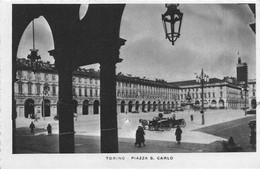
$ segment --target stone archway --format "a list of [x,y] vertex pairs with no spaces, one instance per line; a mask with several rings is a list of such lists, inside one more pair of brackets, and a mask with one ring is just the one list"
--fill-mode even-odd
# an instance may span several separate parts
[[197,100],[196,99],[195,104],[196,106],[200,106],[200,102]]
[[156,102],[154,100],[153,105],[153,111],[156,111]]
[[162,108],[160,100],[158,103],[158,111],[162,111]]
[[167,103],[167,110],[171,109],[169,100]]
[[132,109],[133,105],[132,101],[129,101],[128,106],[128,112],[132,112]]
[[50,113],[51,115],[50,110],[50,100],[46,99],[45,98],[43,103],[42,101],[42,117],[50,117]]
[[151,102],[149,100],[148,103],[147,111],[150,112],[151,106]]
[[163,111],[166,110],[166,102],[164,100],[163,105]]
[[212,100],[211,103],[211,108],[216,108],[216,104],[217,104],[216,100]]
[[121,113],[125,113],[125,101],[123,99],[121,102],[121,110],[120,108]]
[[219,108],[224,109],[225,107],[224,100],[220,99],[222,100],[219,100]]
[[145,111],[146,107],[145,101],[142,101],[142,112],[143,112],[147,111],[146,110]]
[[137,111],[138,113],[139,109],[139,103],[140,102],[136,101],[135,106],[135,111]]
[[93,104],[93,108],[94,114],[99,114],[99,101],[97,100],[95,100]]
[[89,113],[89,101],[88,100],[84,100],[83,103],[83,105],[82,110],[83,108],[82,113],[84,115],[88,115]]
[[30,99],[27,99],[25,102],[25,109],[24,114],[25,118],[31,117],[30,116],[35,114],[34,107],[34,100]]
[[174,102],[172,102],[171,105],[171,109],[174,109]]
[[[124,10],[125,4],[112,4],[106,5],[94,4],[90,4],[86,15],[80,21],[79,14],[80,4],[25,4],[14,4],[13,9],[12,22],[13,26],[12,33],[12,49],[13,77],[16,77],[16,56],[20,39],[24,30],[33,19],[42,16],[46,19],[50,26],[53,36],[54,46],[54,50],[48,52],[55,58],[55,67],[59,75],[59,103],[57,110],[59,117],[59,145],[61,153],[74,153],[74,134],[73,105],[71,104],[73,99],[72,94],[72,73],[77,67],[96,63],[100,63],[100,101],[94,101],[94,113],[99,111],[99,105],[101,105],[101,116],[100,125],[103,130],[101,130],[101,153],[107,153],[118,152],[118,148],[116,104],[116,82],[115,65],[123,60],[119,58],[119,50],[125,41],[119,37],[120,28],[122,15]],[[113,128],[116,130],[105,130]],[[12,114],[16,114],[15,109]],[[106,122],[110,119],[110,123]],[[70,133],[68,134],[61,134],[63,133]]]

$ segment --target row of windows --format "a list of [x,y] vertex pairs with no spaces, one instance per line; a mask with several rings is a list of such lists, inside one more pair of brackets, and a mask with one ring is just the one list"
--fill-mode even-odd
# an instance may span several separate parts
[[45,80],[46,81],[56,81],[57,77],[57,75],[55,74],[42,73],[36,72],[35,74],[31,72],[33,71],[26,71],[28,72],[23,71],[19,70],[21,71],[17,71],[17,75],[18,79],[24,79],[31,80],[35,79],[37,81]]
[[[84,88],[79,88],[78,91],[78,96],[86,96],[95,97],[99,97],[99,90],[97,89],[89,89],[89,94],[88,96],[88,91],[86,87],[84,91]],[[72,92],[73,92],[73,96],[77,96],[76,88],[74,86]]]
[[[192,99],[202,98],[202,93],[192,93],[190,96]],[[204,98],[211,98],[212,95],[212,98],[215,98],[215,92],[209,93],[211,92],[207,93],[203,93],[204,94]],[[188,94],[181,94],[179,95],[180,97],[178,98],[182,99],[184,99],[188,98]],[[223,93],[224,92],[220,91],[220,97],[223,97]]]
[[164,88],[156,87],[155,87],[143,85],[135,84],[133,84],[129,82],[117,82],[117,87],[125,87],[134,88],[138,88],[142,90],[153,91],[160,91],[175,92],[173,91],[177,89]]
[[[23,84],[22,83],[18,83],[18,94],[23,94],[24,92],[23,88]],[[40,84],[36,84],[36,95],[38,95],[42,94],[41,91],[41,86]],[[28,83],[27,86],[28,86],[27,90],[28,88],[28,95],[32,95],[33,94],[32,91],[32,83]],[[57,89],[56,91],[57,86],[55,85],[53,85],[51,86],[52,90],[52,95],[56,96],[57,94]],[[50,91],[50,87],[48,85],[47,90],[45,94]]]
[[[181,89],[181,92],[189,92],[194,91],[192,92],[196,91],[196,92],[200,89],[202,88],[188,88],[186,89]],[[205,90],[212,88],[216,89],[214,88],[217,88],[213,86],[211,87],[204,87],[204,91]],[[220,86],[220,90],[224,89],[222,88],[224,87]]]
[[144,98],[148,97],[151,98],[165,98],[174,99],[174,98],[176,99],[177,98],[177,94],[173,95],[175,94],[164,93],[150,94],[149,94],[145,92],[129,91],[130,92],[126,91],[122,91],[118,90],[117,93],[117,97],[121,97],[126,98],[130,97],[131,98],[139,98],[137,97]]
[[96,85],[100,84],[99,80],[98,79],[90,78],[91,77],[87,78],[82,78],[78,77],[77,79],[77,77],[73,77],[73,82],[77,83],[81,83],[94,84],[98,84]]

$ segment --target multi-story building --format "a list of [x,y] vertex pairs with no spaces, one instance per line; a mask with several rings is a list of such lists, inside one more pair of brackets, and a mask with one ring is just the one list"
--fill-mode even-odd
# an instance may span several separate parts
[[[204,84],[204,89],[203,93],[204,97],[204,107],[207,108],[241,108],[244,104],[243,94],[241,88],[236,81],[235,78],[231,78],[225,77],[223,80],[215,78],[210,78],[208,82]],[[180,92],[180,94],[179,98],[181,103],[185,103],[187,96],[190,96],[191,100],[192,103],[196,105],[201,105],[202,101],[202,91],[201,84],[196,82],[196,80],[191,80],[187,81],[173,82],[171,84],[177,85],[181,88],[179,94]]]
[[[53,64],[41,62],[39,67],[35,74],[30,69],[28,60],[24,59],[17,59],[17,80],[14,87],[14,92],[18,117],[25,117],[27,118],[32,114],[45,117],[56,115],[57,111],[58,93],[58,75]],[[134,77],[130,75],[124,75],[120,72],[117,76],[117,84],[116,88],[117,92],[117,113],[136,112],[160,111],[166,109],[171,109],[177,106],[177,100],[179,88],[162,80],[157,80],[153,81],[144,78]],[[99,114],[100,110],[100,81],[99,74],[100,72],[93,69],[83,69],[79,68],[73,72],[73,99],[72,103],[74,108],[74,113],[85,115],[92,114]]]
[[[117,113],[138,112],[162,111],[166,109],[172,109],[180,106],[186,103],[188,96],[193,104],[197,105],[201,105],[202,101],[202,95],[201,85],[194,80],[176,82],[168,83],[163,80],[149,80],[145,78],[135,77],[129,74],[125,75],[119,72],[116,78]],[[17,59],[17,80],[14,86],[14,92],[16,104],[16,108],[18,117],[23,117],[27,118],[32,114],[43,117],[55,116],[57,114],[58,92],[59,90],[58,85],[59,81],[57,72],[53,64],[41,62],[39,67],[35,74],[30,69],[28,60],[24,59]],[[79,68],[73,72],[73,99],[72,103],[74,108],[74,113],[81,115],[99,114],[100,110],[100,72],[93,69],[83,69]],[[244,106],[245,102],[244,93],[234,78],[225,77],[223,80],[215,78],[211,78],[204,86],[204,106],[207,108],[240,108]],[[248,84],[247,101],[251,108],[256,108],[256,80],[249,80]]]

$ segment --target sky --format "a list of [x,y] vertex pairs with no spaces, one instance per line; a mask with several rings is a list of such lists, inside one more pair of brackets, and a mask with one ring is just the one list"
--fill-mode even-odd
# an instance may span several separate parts
[[[255,22],[254,16],[247,4],[180,4],[179,9],[184,13],[181,30],[181,37],[176,41],[174,47],[165,37],[161,17],[161,15],[166,11],[165,4],[127,4],[122,17],[120,32],[120,37],[127,40],[125,44],[120,50],[120,57],[123,61],[117,64],[117,73],[130,74],[133,76],[144,77],[151,80],[158,79],[163,79],[169,82],[188,80],[195,80],[195,73],[199,74],[202,68],[210,78],[218,78],[223,79],[224,76],[236,77],[236,68],[238,57],[241,57],[242,61],[248,63],[248,74],[250,79],[256,78],[256,52],[255,35],[248,24]],[[47,61],[54,62],[53,58],[49,56],[48,51],[54,48],[51,31],[43,16],[35,20],[35,30],[36,48],[38,49],[43,61]],[[26,58],[32,46],[32,25],[30,24],[26,29],[20,42],[17,56]],[[81,6],[78,17],[82,18],[87,10],[86,6]],[[86,66],[86,68],[92,68],[99,69],[99,65]]]

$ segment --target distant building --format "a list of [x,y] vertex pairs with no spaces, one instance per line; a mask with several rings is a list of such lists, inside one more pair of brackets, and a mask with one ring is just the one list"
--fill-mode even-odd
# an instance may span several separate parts
[[[59,79],[57,72],[53,64],[41,62],[40,66],[35,74],[30,70],[28,60],[24,59],[17,59],[17,80],[14,85],[14,92],[16,103],[16,108],[18,117],[23,117],[27,118],[33,114],[42,117],[56,116],[57,112],[58,93],[59,89],[58,87]],[[144,78],[134,77],[130,75],[124,75],[120,73],[116,76],[117,82],[116,91],[117,89],[117,113],[136,112],[142,112],[161,111],[167,109],[171,109],[178,106],[178,96],[179,88],[162,80],[157,80],[153,81]],[[100,72],[93,69],[81,69],[79,68],[73,72],[73,99],[72,103],[74,108],[74,112],[81,115],[98,114],[100,113]],[[44,90],[44,86],[47,86],[45,93]]]
[[248,68],[247,63],[241,63],[241,58],[238,58],[237,71],[237,81],[240,82],[247,82],[248,80]]
[[[226,77],[223,80],[215,78],[210,78],[208,83],[205,83],[204,88],[204,107],[207,108],[231,108],[235,109],[240,108],[243,104],[243,100],[241,91],[241,87],[237,85],[236,81],[233,80],[236,78],[232,78]],[[179,94],[179,99],[181,103],[185,103],[186,102],[186,98],[189,94],[190,95],[192,104],[198,105],[198,106],[202,104],[202,93],[201,84],[196,82],[196,80],[190,80],[186,81],[172,82],[171,84],[179,86],[181,88]]]
[[[144,112],[162,111],[168,109],[174,109],[186,103],[188,98],[192,104],[200,106],[202,102],[201,91],[201,85],[194,80],[176,82],[168,83],[163,80],[149,80],[145,78],[135,77],[128,74],[117,73],[116,80],[117,113]],[[57,115],[58,94],[59,90],[58,85],[59,81],[59,77],[53,64],[41,62],[40,66],[35,74],[29,68],[28,60],[24,59],[17,59],[17,80],[14,85],[14,92],[16,104],[16,108],[18,117],[23,117],[28,118],[33,114],[39,117],[49,117]],[[81,115],[91,115],[100,113],[100,72],[93,69],[83,69],[79,68],[73,72],[73,101],[72,101],[74,113]],[[235,78],[229,77],[224,77],[224,79],[211,78],[204,88],[204,106],[207,108],[230,108],[237,109],[245,106],[244,94],[240,85]],[[252,108],[256,107],[256,80],[248,80],[247,104]]]

